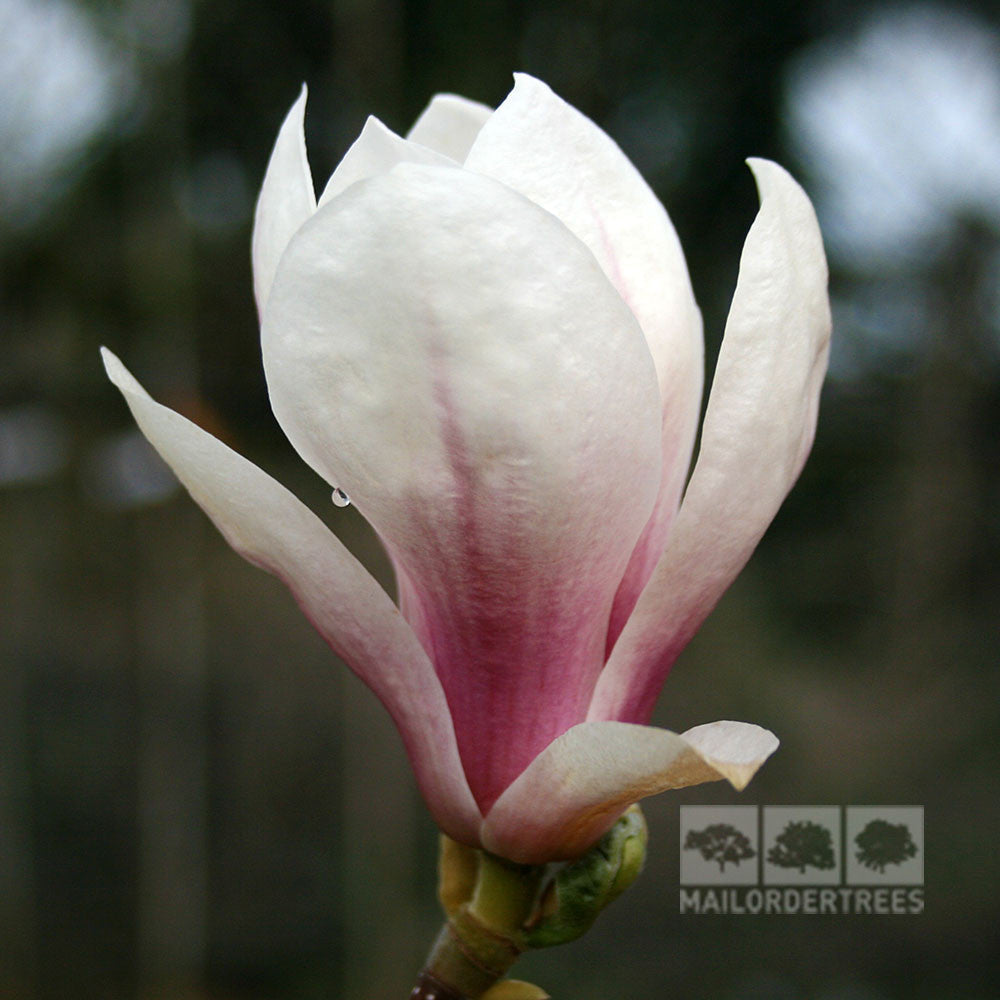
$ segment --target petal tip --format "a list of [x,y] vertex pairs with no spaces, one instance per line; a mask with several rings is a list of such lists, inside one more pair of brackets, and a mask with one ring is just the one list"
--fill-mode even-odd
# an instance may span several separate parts
[[304,133],[304,123],[308,98],[308,89],[307,84],[303,82],[297,95],[285,115],[279,130],[279,139],[282,132],[292,131],[304,145],[305,140]]
[[307,82],[303,81],[298,95],[290,107],[289,111],[286,115],[286,120],[290,119],[294,116],[300,120],[304,120],[305,111],[308,99],[308,87]]
[[728,721],[721,721],[695,727],[684,734],[684,738],[705,762],[738,791],[742,791],[760,768],[779,746],[779,741],[773,732],[762,727],[747,723]]
[[523,91],[531,90],[540,93],[552,95],[554,93],[549,85],[542,80],[526,72],[520,71],[516,71],[512,74],[514,81],[514,91],[520,90]]
[[400,138],[374,114],[369,114],[359,135],[359,139],[367,133],[375,132],[383,136],[388,136],[394,139]]
[[776,162],[766,158],[756,157],[749,157],[745,161],[752,173],[762,202],[779,188],[783,186],[802,192],[801,187],[798,183],[786,169]]
[[100,348],[100,352],[105,371],[110,381],[122,392],[141,393],[141,388],[135,379],[114,352],[102,345]]

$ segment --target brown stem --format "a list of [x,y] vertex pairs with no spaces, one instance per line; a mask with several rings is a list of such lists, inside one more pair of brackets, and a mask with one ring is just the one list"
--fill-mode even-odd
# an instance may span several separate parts
[[450,987],[440,982],[425,970],[418,977],[417,982],[410,996],[410,1000],[469,1000],[464,995],[456,992]]

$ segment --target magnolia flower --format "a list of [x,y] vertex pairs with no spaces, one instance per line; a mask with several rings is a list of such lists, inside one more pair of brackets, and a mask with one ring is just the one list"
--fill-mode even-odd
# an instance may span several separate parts
[[449,836],[520,862],[538,863],[582,854],[632,802],[659,791],[723,777],[741,788],[778,743],[768,731],[735,721],[701,725],[681,735],[645,725],[671,664],[750,555],[803,465],[812,441],[830,331],[824,252],[813,210],[801,188],[774,162],[750,160],[762,201],[748,236],[693,473],[684,490],[700,411],[703,359],[701,323],[678,239],[662,206],[612,139],[537,80],[518,75],[511,95],[495,110],[450,94],[435,97],[404,140],[371,117],[316,201],[303,139],[304,89],[280,130],[260,194],[253,237],[253,265],[265,371],[274,414],[299,455],[374,526],[393,561],[400,609],[316,516],[272,478],[183,417],[154,402],[109,351],[104,362],[145,434],[240,555],[282,578],[326,641],[376,693],[395,720],[432,815]]

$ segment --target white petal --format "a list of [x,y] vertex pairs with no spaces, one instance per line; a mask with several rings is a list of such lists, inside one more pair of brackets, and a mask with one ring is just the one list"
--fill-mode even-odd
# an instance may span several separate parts
[[766,160],[751,160],[761,197],[761,209],[748,235],[706,415],[698,460],[665,551],[618,641],[598,685],[589,718],[646,721],[668,668],[748,559],[801,470],[814,438],[820,390],[827,364],[831,324],[827,288],[827,268],[817,221],[808,197],[784,169]]
[[259,316],[263,314],[277,264],[291,236],[314,211],[317,204],[306,152],[304,132],[304,118],[308,89],[303,85],[302,91],[288,113],[280,129],[269,162],[256,207],[252,243],[252,257],[255,295]]
[[460,169],[406,164],[357,184],[326,206],[295,236],[281,263],[261,333],[266,375],[276,416],[297,450],[328,481],[345,489],[376,529],[420,596],[423,615],[415,620],[448,694],[467,776],[479,802],[491,801],[549,739],[584,717],[603,658],[606,617],[625,563],[651,508],[659,480],[659,416],[654,367],[634,319],[586,249],[556,218],[494,180]]
[[[681,409],[687,425],[697,419],[702,366],[701,325],[680,243],[663,206],[619,147],[594,123],[554,94],[544,83],[525,74],[516,74],[514,89],[481,130],[467,158],[466,168],[494,177],[557,216],[586,244],[638,319],[648,341],[664,395]],[[695,428],[686,426],[687,434],[693,438]]]
[[770,731],[750,724],[726,721],[698,726],[681,735],[666,730],[618,722],[588,722],[573,727],[548,746],[501,796],[483,821],[481,838],[484,848],[514,861],[533,864],[575,857],[585,852],[631,803],[665,790],[725,779],[740,791],[779,744]]
[[239,554],[283,580],[314,625],[334,649],[374,691],[391,714],[403,738],[422,791],[438,823],[456,839],[474,841],[479,817],[459,762],[454,733],[441,686],[420,644],[380,586],[312,512],[267,474],[185,418],[152,400],[110,350],[101,350],[108,375],[122,393],[142,431]]
[[319,207],[324,205],[357,181],[388,171],[400,162],[407,162],[446,165],[452,162],[446,156],[426,147],[406,140],[395,134],[376,118],[371,116],[367,121],[360,135],[344,156],[331,176],[319,200]]
[[462,163],[480,130],[493,112],[488,106],[453,94],[437,94],[421,114],[407,135],[406,139],[437,151],[457,162]]
[[662,406],[662,480],[657,508],[628,568],[615,608],[608,642],[613,642],[661,553],[688,472],[700,408],[703,377],[702,325],[679,241],[665,209],[620,148],[597,125],[555,95],[544,83],[524,74],[515,74],[515,87],[481,131],[466,160],[466,167],[496,178],[556,215],[586,244],[641,324],[656,367]]

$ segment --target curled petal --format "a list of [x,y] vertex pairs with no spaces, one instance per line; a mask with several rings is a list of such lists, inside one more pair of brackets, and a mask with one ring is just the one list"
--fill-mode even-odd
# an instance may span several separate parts
[[321,207],[359,180],[386,172],[399,163],[406,162],[446,165],[451,162],[446,156],[426,147],[402,138],[393,132],[374,116],[370,116],[357,140],[353,143],[332,174],[319,200]]
[[316,203],[314,188],[307,157],[304,133],[304,118],[308,89],[303,85],[302,91],[288,113],[281,127],[271,155],[256,207],[252,240],[252,259],[255,296],[259,315],[263,315],[277,264],[292,235],[315,211]]
[[811,446],[815,430],[820,390],[827,363],[831,323],[827,289],[827,268],[818,225],[808,197],[784,169],[766,160],[751,160],[761,197],[761,208],[745,242],[739,276],[707,410],[698,460],[664,553],[614,649],[599,682],[588,718],[646,722],[663,680],[672,663],[748,559],[798,475]]
[[317,517],[274,479],[188,420],[151,399],[111,351],[101,351],[109,377],[122,392],[140,428],[231,545],[241,556],[281,578],[320,633],[378,696],[392,716],[402,736],[424,796],[439,824],[455,839],[474,842],[479,815],[464,777],[442,688],[420,644],[383,590]]
[[603,659],[605,626],[615,589],[653,503],[659,479],[659,417],[655,372],[636,322],[584,246],[553,216],[492,179],[460,169],[405,164],[354,186],[322,209],[296,235],[283,258],[263,325],[264,363],[274,411],[297,451],[328,481],[345,489],[379,533],[400,571],[406,612],[435,664],[448,698],[467,776],[477,800],[484,809],[550,740],[584,717]]
[[515,88],[482,129],[467,158],[466,167],[493,176],[556,215],[586,244],[640,323],[656,366],[662,410],[662,478],[657,504],[630,563],[615,604],[608,641],[611,647],[662,550],[688,471],[700,407],[703,375],[702,325],[678,237],[663,206],[613,140],[589,119],[555,95],[544,83],[525,74],[515,74]]
[[723,721],[696,727],[680,735],[667,730],[618,722],[586,722],[573,727],[549,745],[507,789],[486,816],[480,831],[483,847],[517,862],[534,864],[576,857],[584,853],[616,820],[629,804],[661,791],[724,779],[741,790],[778,745],[778,739],[768,730],[746,723]]
[[410,141],[437,151],[458,163],[462,163],[482,127],[494,111],[490,107],[455,94],[437,94],[429,103],[405,137]]

